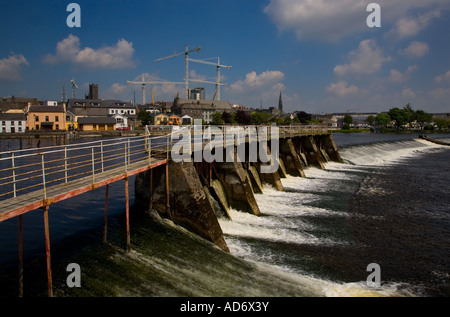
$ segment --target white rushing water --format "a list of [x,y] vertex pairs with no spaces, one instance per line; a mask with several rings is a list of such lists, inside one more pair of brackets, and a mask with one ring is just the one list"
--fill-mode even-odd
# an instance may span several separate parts
[[[394,283],[383,283],[380,288],[369,287],[365,279],[348,283],[332,281],[310,273],[304,265],[296,263],[288,252],[277,252],[275,248],[265,247],[273,243],[292,245],[319,245],[331,247],[348,243],[344,240],[340,240],[339,236],[323,234],[321,226],[307,220],[313,218],[345,219],[350,216],[345,210],[346,200],[340,196],[350,197],[360,184],[365,176],[383,166],[394,164],[404,158],[418,155],[442,146],[422,140],[414,140],[356,146],[343,149],[340,153],[346,164],[326,163],[325,171],[311,166],[305,170],[306,178],[288,176],[281,181],[286,191],[281,192],[269,186],[265,186],[262,194],[255,194],[256,199],[261,211],[261,217],[231,209],[230,214],[232,221],[221,218],[220,223],[232,255],[265,266],[278,274],[290,275],[292,279],[307,285],[311,296],[414,296],[412,292]],[[373,187],[374,191],[381,190]],[[342,198],[343,202],[336,202]]]

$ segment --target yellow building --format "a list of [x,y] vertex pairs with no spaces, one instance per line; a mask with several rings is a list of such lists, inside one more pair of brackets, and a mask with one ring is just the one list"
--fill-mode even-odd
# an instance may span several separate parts
[[37,130],[56,131],[64,131],[66,128],[65,117],[66,119],[65,110],[65,106],[52,106],[32,105],[28,107],[27,116],[27,127],[29,131]]
[[181,118],[179,116],[175,115],[171,115],[169,118],[169,124],[172,125],[181,125]]
[[77,122],[80,130],[83,131],[111,131],[116,130],[116,120],[112,117],[80,117]]
[[167,115],[163,114],[159,114],[154,117],[154,124],[157,125],[168,125],[169,123],[169,117]]

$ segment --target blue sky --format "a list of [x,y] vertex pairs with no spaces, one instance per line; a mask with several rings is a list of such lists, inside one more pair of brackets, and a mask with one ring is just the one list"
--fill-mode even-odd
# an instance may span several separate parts
[[[85,97],[89,83],[98,83],[100,98],[142,101],[140,86],[127,84],[127,80],[137,80],[145,73],[146,80],[184,81],[184,56],[179,56],[155,63],[155,59],[184,51],[186,44],[191,49],[202,47],[200,52],[191,53],[190,58],[214,61],[220,56],[221,63],[233,67],[221,70],[222,80],[227,86],[221,88],[221,99],[251,107],[276,107],[281,90],[285,110],[318,113],[344,112],[350,109],[363,112],[381,112],[410,103],[413,108],[433,112],[450,112],[450,0],[390,0],[377,1],[381,8],[381,28],[369,28],[365,22],[368,16],[367,5],[373,1],[351,0],[239,0],[81,1],[74,1],[81,7],[81,27],[68,28],[66,21],[69,14],[66,9],[70,1],[12,1],[2,4],[0,22],[0,96],[36,97],[43,100],[60,100],[63,85],[68,97],[72,94],[70,80],[74,78],[79,87],[76,97]],[[159,84],[147,86],[147,101],[151,99],[150,87],[155,100],[173,101],[178,91],[183,97],[185,85]],[[216,67],[190,62],[190,78],[215,81]],[[190,82],[190,87],[205,87],[207,97],[212,98],[215,89],[214,85]]]

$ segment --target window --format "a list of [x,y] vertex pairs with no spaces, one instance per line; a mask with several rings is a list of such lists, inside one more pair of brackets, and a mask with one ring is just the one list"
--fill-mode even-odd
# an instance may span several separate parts
[[55,122],[58,122],[59,121],[59,117],[57,116],[55,116]]
[[38,122],[39,122],[39,116],[35,116],[35,121]]
[[37,131],[38,129],[39,131],[39,124],[37,124],[35,126]]
[[15,125],[15,121],[11,121],[10,123],[12,127],[13,126]]
[[18,132],[22,132],[22,127],[18,127]]
[[56,130],[59,130],[59,124],[56,124],[55,127]]
[[6,122],[4,121],[2,121],[2,125],[6,125]]
[[18,121],[18,126],[21,126],[22,125],[22,121]]
[[45,121],[48,122],[49,122],[49,116],[45,116]]

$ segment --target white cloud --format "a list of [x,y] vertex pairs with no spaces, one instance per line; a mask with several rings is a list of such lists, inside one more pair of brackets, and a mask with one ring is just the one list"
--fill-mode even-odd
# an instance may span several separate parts
[[402,39],[414,36],[424,29],[428,26],[432,19],[439,18],[441,14],[440,10],[433,10],[419,15],[416,17],[404,17],[398,20],[393,29],[389,32],[398,38]]
[[13,54],[8,57],[0,60],[0,79],[10,81],[19,81],[22,77],[21,70],[23,66],[29,66],[29,63],[23,55]]
[[410,79],[410,75],[413,71],[417,70],[417,66],[415,65],[411,65],[413,66],[409,66],[405,72],[403,73],[395,69],[392,69],[390,72],[390,77],[387,79],[391,82],[394,82],[399,83],[408,81]]
[[266,71],[260,74],[258,74],[254,71],[246,74],[245,80],[240,80],[230,85],[230,92],[241,93],[249,89],[255,89],[263,87],[267,88],[269,86],[273,86],[279,84],[284,78],[284,73],[280,71]]
[[375,40],[370,39],[361,41],[357,49],[352,51],[348,54],[349,63],[342,65],[337,65],[334,69],[334,73],[339,76],[350,74],[372,74],[380,70],[383,64],[384,63],[392,60],[392,58],[388,56],[384,56],[383,50],[377,46]]
[[405,99],[412,99],[416,98],[416,95],[410,88],[404,87],[401,93],[401,97]]
[[357,86],[353,85],[349,86],[347,81],[339,81],[336,83],[331,83],[326,89],[327,92],[334,94],[340,97],[351,95],[355,95],[359,93],[361,91],[360,90]]
[[43,62],[49,64],[72,63],[86,67],[95,68],[104,68],[119,69],[133,67],[134,65],[132,58],[134,51],[133,44],[123,39],[118,41],[115,46],[108,46],[97,49],[87,47],[82,49],[80,47],[80,39],[70,33],[68,37],[57,43],[55,55],[48,54],[43,58]]
[[[352,0],[272,0],[263,10],[280,30],[293,30],[296,34],[298,39],[317,39],[327,41],[335,41],[345,36],[370,30],[366,23],[366,19],[370,12],[365,11],[370,1]],[[413,0],[403,1],[379,0],[375,2],[381,5],[382,27],[395,24],[394,31],[398,36],[408,36],[419,31],[428,26],[429,22],[439,14],[440,10],[450,8],[449,0]],[[419,15],[417,18],[408,17],[409,11],[417,9],[428,11],[431,7],[436,10]]]
[[416,41],[412,41],[409,46],[403,50],[400,50],[399,54],[412,58],[418,58],[423,56],[428,53],[429,49],[429,47],[427,43]]
[[435,78],[435,82],[441,83],[440,82],[450,81],[450,70],[445,73],[446,74],[436,76]]

